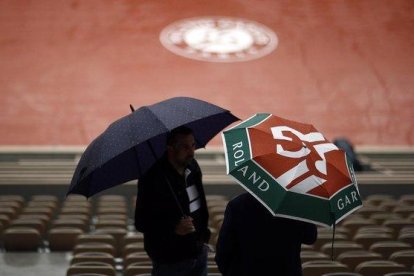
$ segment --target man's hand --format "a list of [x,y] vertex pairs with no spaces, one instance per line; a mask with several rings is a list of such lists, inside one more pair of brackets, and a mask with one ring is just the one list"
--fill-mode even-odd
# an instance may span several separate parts
[[195,231],[195,228],[192,221],[194,219],[189,216],[186,217],[183,217],[179,222],[176,227],[175,232],[178,235],[182,235],[180,236],[186,235]]

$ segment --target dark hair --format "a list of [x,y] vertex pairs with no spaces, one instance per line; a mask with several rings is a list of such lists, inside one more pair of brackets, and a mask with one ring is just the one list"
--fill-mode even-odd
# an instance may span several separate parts
[[180,126],[170,131],[167,136],[167,145],[170,146],[174,145],[176,143],[176,139],[178,135],[188,135],[193,134],[193,132],[191,128],[184,126]]

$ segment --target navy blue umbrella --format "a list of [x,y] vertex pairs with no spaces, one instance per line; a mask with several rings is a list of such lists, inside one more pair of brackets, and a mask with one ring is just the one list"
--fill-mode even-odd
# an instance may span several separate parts
[[173,129],[183,125],[192,129],[195,137],[197,148],[203,147],[217,134],[223,129],[238,119],[228,111],[210,103],[189,97],[176,97],[148,106],[144,106],[121,118],[113,123],[87,147],[80,160],[75,171],[67,194],[81,194],[89,197],[99,192],[119,184],[132,180],[137,179],[147,171],[165,152],[167,134]]

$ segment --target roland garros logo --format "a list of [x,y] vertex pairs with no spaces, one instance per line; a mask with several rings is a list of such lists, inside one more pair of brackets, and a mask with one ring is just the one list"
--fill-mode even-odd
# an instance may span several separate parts
[[216,17],[205,17],[187,19],[176,22],[166,27],[160,34],[160,42],[170,51],[178,55],[193,59],[214,62],[231,62],[246,61],[262,57],[270,53],[277,47],[278,39],[275,33],[265,26],[256,22],[238,18]]

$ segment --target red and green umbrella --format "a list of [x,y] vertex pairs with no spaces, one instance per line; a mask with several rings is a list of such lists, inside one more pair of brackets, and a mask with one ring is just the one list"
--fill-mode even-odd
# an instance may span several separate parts
[[285,217],[314,223],[327,226],[332,226],[362,206],[362,202],[358,189],[354,172],[351,161],[347,158],[346,153],[327,140],[314,126],[285,119],[266,113],[260,113],[223,132],[223,140],[226,156],[227,173],[233,176],[237,181],[241,185],[266,207],[275,216]]

